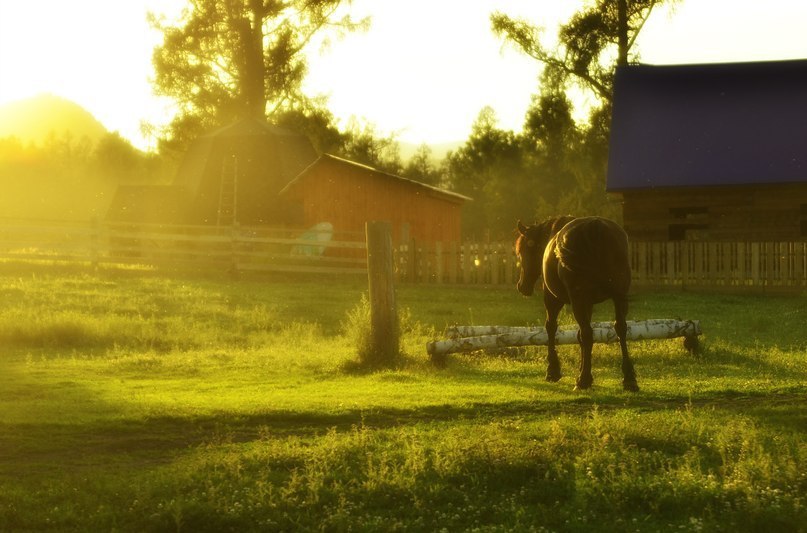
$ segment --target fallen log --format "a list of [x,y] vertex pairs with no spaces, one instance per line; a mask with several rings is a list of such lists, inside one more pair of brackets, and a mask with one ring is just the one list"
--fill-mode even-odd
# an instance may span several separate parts
[[[547,345],[548,337],[546,330],[540,327],[474,326],[455,326],[447,329],[447,339],[427,343],[427,353],[432,357],[461,352],[471,352],[481,350],[496,350],[509,347],[540,345]],[[697,338],[701,333],[699,320],[652,319],[641,321],[628,321],[627,339],[631,341],[685,337],[685,347],[697,346]],[[604,322],[592,323],[595,343],[617,343],[618,339],[612,323]],[[556,345],[577,344],[577,325],[559,328],[555,336]]]

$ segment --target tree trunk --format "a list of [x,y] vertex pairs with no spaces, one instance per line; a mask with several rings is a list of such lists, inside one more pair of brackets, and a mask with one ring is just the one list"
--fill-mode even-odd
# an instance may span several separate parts
[[617,0],[618,20],[618,55],[617,66],[624,66],[628,65],[628,50],[629,46],[628,31],[628,23],[627,0]]
[[247,116],[258,119],[264,119],[266,111],[265,68],[263,53],[263,9],[259,3],[251,2],[247,17],[239,21],[239,34],[243,53],[241,74],[243,78],[241,83],[242,101],[245,106],[245,112]]

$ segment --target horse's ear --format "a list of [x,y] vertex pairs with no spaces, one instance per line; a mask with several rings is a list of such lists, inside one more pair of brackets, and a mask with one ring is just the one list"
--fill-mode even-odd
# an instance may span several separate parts
[[517,223],[517,227],[520,234],[523,235],[526,233],[527,229],[527,227],[523,225],[522,221],[519,219]]

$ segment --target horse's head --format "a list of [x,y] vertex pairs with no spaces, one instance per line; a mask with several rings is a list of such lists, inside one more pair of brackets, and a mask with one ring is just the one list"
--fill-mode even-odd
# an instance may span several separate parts
[[520,274],[517,286],[518,291],[525,296],[531,296],[534,292],[537,281],[542,277],[543,261],[544,252],[550,240],[562,227],[576,217],[568,215],[549,218],[538,224],[526,226],[519,220],[517,224],[519,235],[516,242],[515,249],[520,265]]
[[517,226],[519,234],[514,247],[519,260],[520,272],[517,288],[520,293],[526,296],[530,296],[534,293],[534,289],[538,279],[542,277],[542,263],[544,251],[550,238],[550,225],[545,222],[525,227],[519,219]]

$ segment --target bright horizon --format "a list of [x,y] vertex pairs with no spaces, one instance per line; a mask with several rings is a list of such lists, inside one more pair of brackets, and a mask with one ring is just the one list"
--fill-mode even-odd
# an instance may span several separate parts
[[[480,110],[487,105],[495,109],[502,128],[520,130],[531,96],[536,93],[541,65],[492,35],[488,16],[494,9],[525,18],[545,28],[545,39],[554,38],[557,26],[584,2],[567,2],[558,10],[556,2],[504,0],[416,0],[380,3],[369,0],[354,0],[352,11],[357,19],[370,14],[373,19],[369,32],[352,34],[311,55],[306,91],[311,96],[327,94],[329,108],[344,126],[352,116],[374,125],[380,135],[395,133],[400,142],[433,144],[465,141]],[[116,131],[144,150],[154,144],[140,133],[141,120],[163,125],[171,118],[170,102],[154,97],[150,86],[152,49],[162,36],[148,27],[146,11],[176,13],[185,1],[144,0],[121,2],[94,0],[23,2],[0,0],[0,105],[46,93],[71,99],[92,113],[109,131]],[[638,42],[643,63],[659,64],[778,60],[807,58],[807,41],[803,29],[807,22],[807,3],[800,0],[771,0],[767,2],[728,0],[685,0],[670,11],[668,6],[653,13]]]

